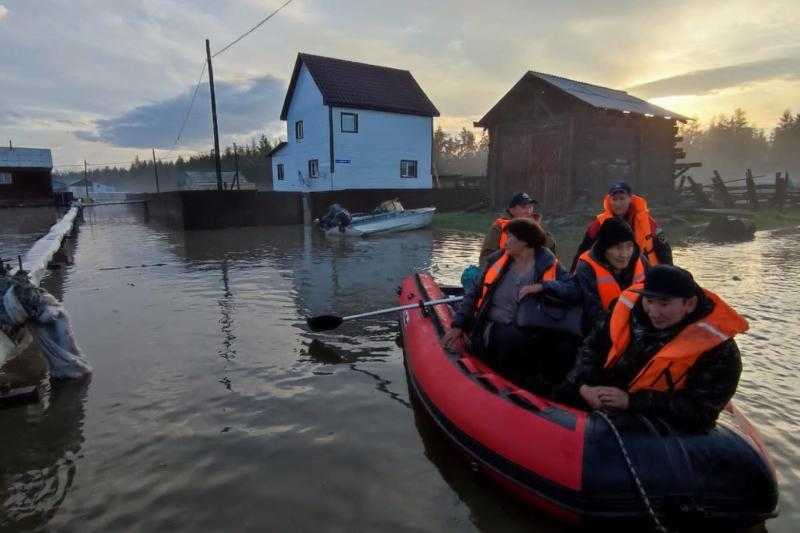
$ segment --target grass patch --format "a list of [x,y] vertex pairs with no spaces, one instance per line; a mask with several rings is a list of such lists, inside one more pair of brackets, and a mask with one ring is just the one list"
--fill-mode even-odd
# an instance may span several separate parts
[[494,222],[501,214],[486,211],[470,212],[459,211],[459,212],[435,213],[432,223],[432,226],[437,229],[455,230],[485,234]]

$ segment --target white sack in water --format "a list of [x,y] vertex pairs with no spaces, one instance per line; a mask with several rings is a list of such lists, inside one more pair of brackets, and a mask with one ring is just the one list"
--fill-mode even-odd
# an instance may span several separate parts
[[14,292],[13,284],[3,295],[3,303],[7,316],[17,325],[28,322],[43,354],[45,355],[48,364],[50,376],[57,379],[62,378],[76,379],[90,374],[92,369],[74,340],[67,313],[63,306],[50,294],[42,291],[37,318],[31,318],[18,300]]

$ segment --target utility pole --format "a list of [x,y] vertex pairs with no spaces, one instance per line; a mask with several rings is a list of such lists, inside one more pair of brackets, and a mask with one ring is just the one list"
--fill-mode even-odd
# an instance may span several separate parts
[[85,192],[87,200],[88,202],[89,198],[88,174],[87,164],[86,160],[84,160],[84,174]]
[[152,154],[154,166],[154,171],[156,190],[157,193],[160,193],[159,182],[156,159],[155,157],[154,148],[152,150]]
[[234,154],[235,174],[234,181],[236,185],[237,190],[240,190],[239,177],[239,163],[238,148],[235,141],[233,145],[234,147]]
[[213,70],[210,49],[210,43],[209,39],[206,39],[206,45],[209,79],[210,93],[212,112],[213,131],[214,135],[214,143],[215,161],[218,192],[223,190],[222,182],[218,130],[218,129],[214,84]]

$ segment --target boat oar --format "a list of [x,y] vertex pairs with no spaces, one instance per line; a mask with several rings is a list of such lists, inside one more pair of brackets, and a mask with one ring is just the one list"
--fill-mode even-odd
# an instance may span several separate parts
[[333,315],[321,315],[307,318],[307,323],[312,331],[323,331],[335,329],[345,321],[384,314],[410,309],[457,302],[462,300],[463,296],[428,301],[388,308],[344,317]]

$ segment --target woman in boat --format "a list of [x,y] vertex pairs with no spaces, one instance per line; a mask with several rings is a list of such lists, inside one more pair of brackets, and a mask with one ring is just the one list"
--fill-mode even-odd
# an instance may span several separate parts
[[451,328],[444,336],[442,342],[446,348],[462,351],[467,349],[512,379],[526,380],[541,373],[542,365],[549,366],[543,354],[553,355],[559,351],[555,345],[568,340],[563,336],[546,332],[519,328],[516,323],[516,315],[519,301],[533,291],[534,285],[544,281],[563,279],[568,275],[551,251],[545,247],[546,235],[541,226],[529,219],[520,218],[510,221],[505,227],[508,235],[504,250],[499,250],[488,258],[487,264],[481,273],[480,280],[465,296],[455,315]]
[[573,277],[559,281],[542,282],[541,287],[534,287],[535,292],[541,290],[562,300],[580,303],[583,309],[583,326],[584,334],[588,334],[597,324],[604,321],[613,304],[623,291],[633,285],[643,282],[649,265],[636,244],[633,230],[627,222],[618,218],[611,218],[604,221],[597,234],[594,244],[579,257]]
[[662,230],[651,216],[647,202],[644,197],[632,193],[630,185],[625,182],[618,182],[611,186],[604,198],[603,210],[588,227],[583,240],[580,244],[572,265],[572,272],[576,267],[580,256],[594,244],[600,228],[605,221],[612,218],[619,218],[628,222],[634,231],[635,241],[641,252],[651,265],[672,264],[672,256],[671,249],[664,239]]

